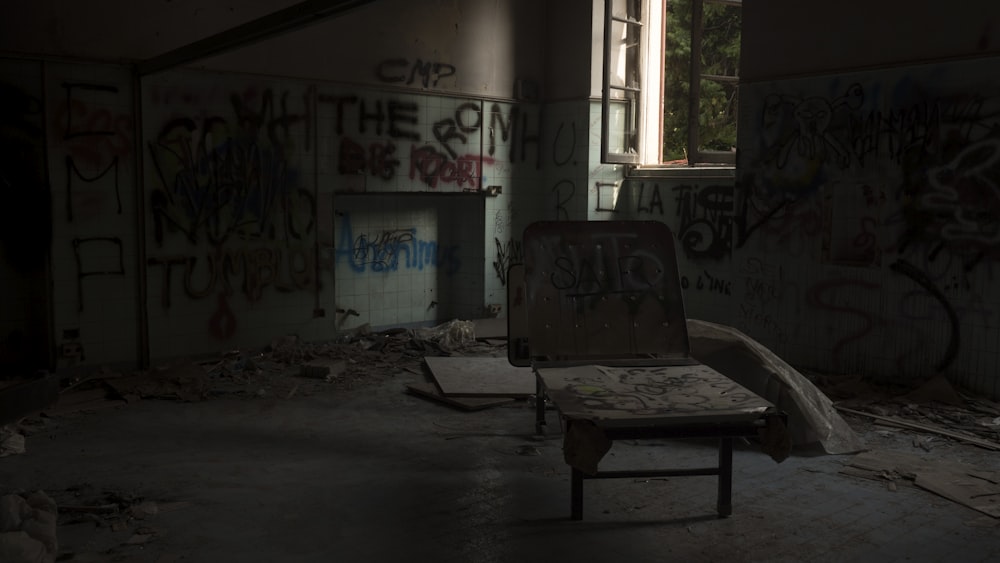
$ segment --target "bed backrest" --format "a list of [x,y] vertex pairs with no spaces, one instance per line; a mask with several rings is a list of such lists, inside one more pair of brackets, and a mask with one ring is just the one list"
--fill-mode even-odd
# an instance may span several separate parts
[[541,361],[590,361],[660,357],[688,358],[689,354],[688,334],[672,233],[665,224],[652,221],[544,221],[531,224],[524,232],[524,294],[531,358]]

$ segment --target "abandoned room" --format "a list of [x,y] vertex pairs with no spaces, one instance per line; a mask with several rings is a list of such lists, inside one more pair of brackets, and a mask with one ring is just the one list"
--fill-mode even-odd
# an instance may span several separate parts
[[917,4],[901,0],[831,2],[710,0],[43,0],[6,3],[0,29],[0,226],[0,562],[117,562],[540,561],[967,562],[1000,560],[1000,210],[1000,5],[993,0]]

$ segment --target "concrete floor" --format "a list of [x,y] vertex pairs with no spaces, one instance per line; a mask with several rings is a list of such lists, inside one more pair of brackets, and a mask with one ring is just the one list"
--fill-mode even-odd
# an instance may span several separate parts
[[[105,517],[60,515],[61,561],[224,562],[434,561],[438,562],[671,561],[1000,561],[1000,535],[994,519],[911,486],[891,493],[883,483],[837,474],[847,456],[819,456],[800,451],[779,465],[746,443],[735,454],[734,515],[722,520],[714,515],[716,481],[712,477],[586,481],[583,522],[569,521],[569,472],[562,460],[560,437],[534,438],[532,412],[526,402],[468,414],[404,393],[405,384],[420,377],[408,373],[358,389],[283,398],[216,399],[194,403],[146,400],[122,407],[48,421],[48,427],[27,437],[27,453],[0,459],[0,493],[42,489],[65,505],[103,491],[156,502],[164,510],[143,520],[120,520],[113,527]],[[714,444],[703,442],[617,443],[601,468],[698,464],[715,460]],[[1000,468],[999,456],[966,446],[949,445],[936,453]],[[880,446],[913,450],[908,438],[867,431],[865,436],[884,441]]]

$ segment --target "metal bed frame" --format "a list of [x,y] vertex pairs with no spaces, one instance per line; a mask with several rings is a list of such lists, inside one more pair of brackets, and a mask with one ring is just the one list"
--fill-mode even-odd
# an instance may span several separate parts
[[[583,518],[583,481],[588,479],[705,476],[718,476],[717,511],[720,517],[732,515],[733,439],[783,431],[787,418],[770,403],[730,379],[691,358],[683,302],[672,233],[665,224],[651,221],[544,221],[531,224],[523,233],[524,263],[512,266],[508,276],[508,360],[515,366],[531,366],[536,376],[536,432],[546,433],[546,402],[558,409],[564,434],[564,453],[571,468],[571,519]],[[707,467],[598,471],[599,460],[615,440],[718,438],[718,464]]]

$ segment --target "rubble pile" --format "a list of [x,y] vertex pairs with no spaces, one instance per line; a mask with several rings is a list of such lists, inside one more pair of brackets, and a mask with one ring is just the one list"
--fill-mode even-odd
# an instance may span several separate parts
[[57,521],[57,509],[55,501],[43,492],[37,491],[25,494],[6,494],[0,498],[0,561],[7,563],[45,563],[54,562],[58,553],[58,544],[56,531]]

